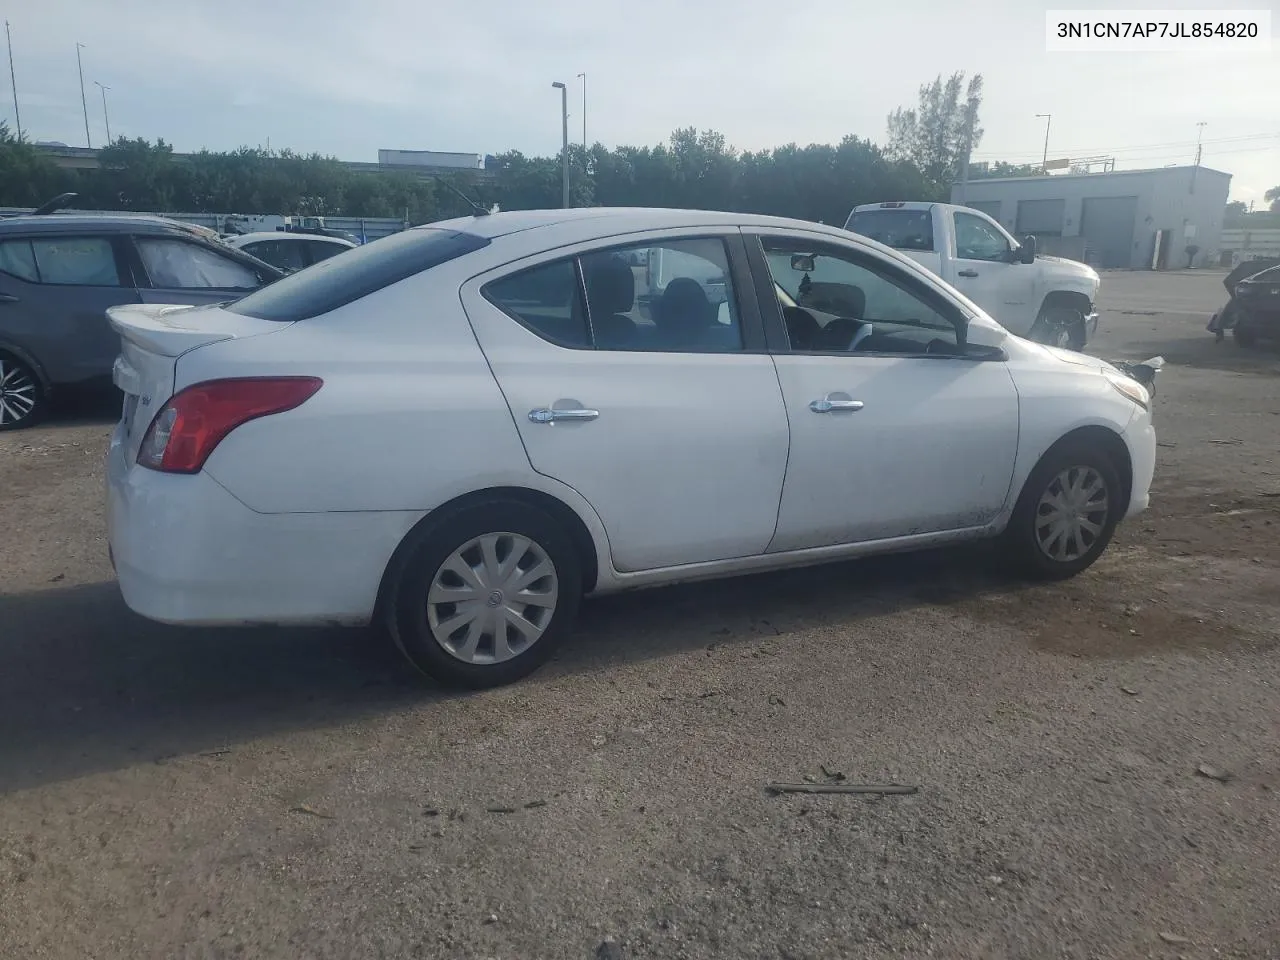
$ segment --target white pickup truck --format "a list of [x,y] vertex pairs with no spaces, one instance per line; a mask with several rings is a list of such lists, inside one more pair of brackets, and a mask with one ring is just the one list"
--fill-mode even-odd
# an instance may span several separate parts
[[1098,325],[1095,304],[1100,281],[1097,273],[1087,265],[1062,258],[1036,255],[1034,236],[1019,242],[991,218],[973,208],[930,202],[889,202],[855,206],[844,228],[897,249],[955,287],[1014,334],[1055,346],[1081,350]]

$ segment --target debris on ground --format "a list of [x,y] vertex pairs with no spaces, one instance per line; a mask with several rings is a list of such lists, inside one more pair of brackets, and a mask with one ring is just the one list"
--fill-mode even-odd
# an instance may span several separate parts
[[769,694],[768,701],[769,705],[774,706],[785,706],[786,704],[784,699],[780,696],[773,694]]
[[814,783],[768,783],[765,788],[771,793],[778,794],[794,793],[815,794],[865,794],[888,795],[908,795],[918,793],[920,787],[913,785],[887,784]]
[[1192,942],[1189,938],[1175,934],[1166,932],[1159,932],[1160,939],[1169,944],[1188,944]]
[[486,808],[486,812],[498,814],[508,814],[516,812],[514,807],[506,806],[490,806]]
[[534,800],[527,802],[523,805],[525,809],[534,809],[547,806],[547,800]]
[[595,960],[622,960],[623,955],[622,950],[619,944],[611,938],[607,938],[600,943],[595,952]]
[[428,807],[423,809],[422,815],[428,817],[437,817],[440,813],[440,809],[432,807]]
[[332,820],[337,818],[334,815],[322,812],[306,804],[302,804],[290,808],[290,812],[303,814],[319,818]]
[[1138,690],[1128,686],[1121,686],[1120,688],[1122,692],[1130,696],[1137,696],[1139,692]]
[[823,775],[827,777],[830,781],[837,782],[841,782],[847,779],[846,775],[842,771],[828,769],[825,765],[820,765],[820,769]]
[[1223,783],[1227,783],[1232,779],[1232,775],[1228,772],[1208,764],[1200,764],[1197,768],[1196,772],[1202,776]]

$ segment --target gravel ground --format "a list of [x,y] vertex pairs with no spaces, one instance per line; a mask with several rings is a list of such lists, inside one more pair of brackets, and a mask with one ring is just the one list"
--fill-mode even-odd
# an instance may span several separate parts
[[[1063,585],[1027,587],[994,576],[982,549],[904,557],[637,594],[587,604],[579,633],[548,668],[515,688],[464,696],[425,687],[379,638],[360,631],[184,631],[141,621],[121,605],[105,557],[100,487],[109,416],[85,400],[45,427],[0,438],[0,955],[17,958],[283,957],[672,958],[824,958],[896,955],[959,958],[1280,957],[1280,841],[1274,816],[1280,781],[1280,463],[1280,355],[1215,344],[1202,326],[1224,297],[1219,273],[1105,275],[1100,355],[1168,358],[1156,409],[1162,443],[1152,511],[1123,527],[1109,553],[1085,575]],[[823,769],[859,781],[919,784],[914,797],[768,796],[766,781],[827,778]]]

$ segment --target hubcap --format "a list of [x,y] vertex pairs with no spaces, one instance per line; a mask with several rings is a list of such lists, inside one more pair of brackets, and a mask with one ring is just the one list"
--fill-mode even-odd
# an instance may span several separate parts
[[1055,562],[1070,562],[1080,559],[1094,548],[1106,524],[1109,510],[1109,497],[1106,482],[1097,470],[1088,466],[1074,466],[1061,471],[1047,486],[1037,505],[1035,527],[1037,543],[1044,554]]
[[526,652],[543,635],[555,612],[558,596],[558,579],[553,561],[537,543],[517,533],[489,533],[468,541],[448,557],[435,574],[427,598],[427,620],[435,640],[451,655],[467,663],[486,664],[500,663]]
[[26,419],[35,407],[37,400],[37,384],[24,368],[0,356],[0,424],[14,424]]

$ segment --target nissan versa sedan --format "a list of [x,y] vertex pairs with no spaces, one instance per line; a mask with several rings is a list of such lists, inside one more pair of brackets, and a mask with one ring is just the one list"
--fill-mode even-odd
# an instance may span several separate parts
[[514,681],[544,662],[571,627],[582,596],[995,537],[1020,572],[1042,578],[1070,577],[1096,561],[1120,520],[1146,508],[1156,449],[1147,388],[1108,363],[1013,337],[956,291],[887,246],[820,224],[739,214],[596,208],[492,214],[410,229],[315,265],[231,303],[204,307],[126,306],[108,311],[124,345],[113,374],[126,399],[108,454],[109,543],[124,599],[143,616],[175,624],[379,623],[419,669],[447,684],[485,686]]

